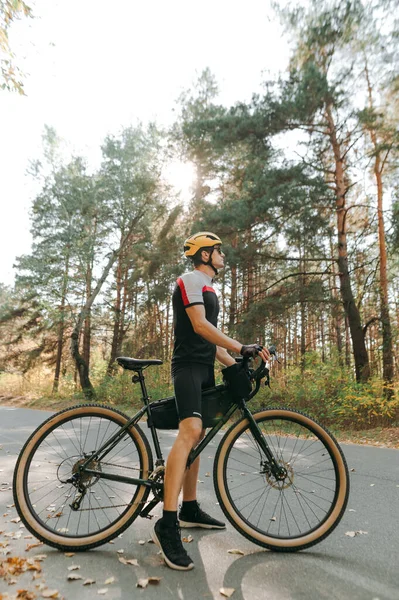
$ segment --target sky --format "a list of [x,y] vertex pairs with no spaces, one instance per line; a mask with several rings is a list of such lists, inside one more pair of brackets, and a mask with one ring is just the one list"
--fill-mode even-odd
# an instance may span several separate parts
[[[204,0],[200,3],[174,0],[27,0],[36,18],[14,22],[9,34],[11,46],[25,75],[24,84],[26,96],[0,90],[0,282],[11,286],[14,280],[13,264],[17,256],[31,252],[29,212],[37,187],[26,171],[30,161],[41,157],[41,138],[46,124],[55,128],[59,136],[65,139],[71,152],[85,156],[93,166],[100,161],[100,146],[106,134],[116,134],[123,128],[140,121],[144,123],[153,120],[165,125],[172,124],[177,97],[189,87],[204,68],[209,67],[219,83],[220,91],[219,102],[227,106],[250,99],[253,93],[261,91],[262,82],[287,68],[290,49],[268,0],[248,0],[244,3],[236,3],[229,0]],[[192,171],[189,166],[175,164],[169,173],[173,184],[180,190],[183,198],[188,195]]]

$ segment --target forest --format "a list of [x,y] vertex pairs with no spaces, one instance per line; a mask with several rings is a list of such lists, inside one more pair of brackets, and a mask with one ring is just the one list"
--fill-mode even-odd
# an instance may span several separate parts
[[[173,344],[173,315],[171,299],[177,276],[192,268],[183,255],[183,242],[193,231],[214,231],[222,238],[227,267],[215,279],[220,301],[219,328],[242,343],[275,344],[281,359],[271,371],[271,390],[263,389],[258,402],[293,406],[347,430],[398,426],[399,414],[399,13],[393,0],[311,0],[305,7],[274,8],[290,41],[290,62],[278,79],[262,81],[262,93],[253,94],[251,101],[225,106],[219,103],[218,82],[208,67],[177,100],[174,124],[166,129],[155,122],[131,124],[103,140],[100,165],[94,170],[83,155],[65,159],[62,140],[50,125],[44,130],[42,155],[33,159],[28,169],[36,192],[31,208],[32,251],[16,258],[14,287],[0,285],[0,398],[23,395],[47,399],[47,406],[94,399],[123,405],[140,396],[114,362],[117,356],[163,359],[164,366],[147,374],[155,398],[171,390],[170,361]],[[171,161],[193,164],[195,174],[190,201],[184,203],[165,175]]]

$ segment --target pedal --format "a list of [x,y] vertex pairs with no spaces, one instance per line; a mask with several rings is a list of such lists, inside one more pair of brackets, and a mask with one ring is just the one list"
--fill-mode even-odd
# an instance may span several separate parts
[[148,514],[155,508],[155,506],[161,501],[155,498],[147,504],[140,513],[140,516],[143,518],[152,519],[154,515],[152,515]]

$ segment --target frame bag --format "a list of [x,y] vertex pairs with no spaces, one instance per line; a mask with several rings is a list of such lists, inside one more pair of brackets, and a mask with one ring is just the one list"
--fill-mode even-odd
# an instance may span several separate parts
[[[218,423],[230,407],[234,400],[232,395],[226,385],[222,384],[202,391],[202,409],[203,425],[205,428],[212,427]],[[178,429],[179,423],[177,409],[174,396],[150,403],[151,409],[151,416],[152,424],[158,429]],[[150,419],[147,424],[151,426]]]

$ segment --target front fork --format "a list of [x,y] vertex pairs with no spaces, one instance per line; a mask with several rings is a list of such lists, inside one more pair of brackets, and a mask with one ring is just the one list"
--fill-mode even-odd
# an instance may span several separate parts
[[287,476],[287,471],[285,467],[279,465],[264,437],[261,430],[252,414],[243,401],[242,409],[244,416],[248,419],[250,426],[250,430],[261,451],[264,453],[266,460],[264,465],[262,460],[262,466],[267,468],[274,477],[278,480],[284,480]]

